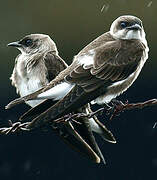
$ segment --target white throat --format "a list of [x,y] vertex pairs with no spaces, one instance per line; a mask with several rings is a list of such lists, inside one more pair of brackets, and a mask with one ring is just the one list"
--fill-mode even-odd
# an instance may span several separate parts
[[123,39],[127,40],[136,39],[141,41],[145,44],[146,43],[145,34],[144,30],[143,29],[139,30],[131,30],[127,31],[127,29],[123,29],[115,31],[114,30],[115,27],[113,26],[115,25],[114,22],[111,26],[110,30],[110,34],[116,39]]

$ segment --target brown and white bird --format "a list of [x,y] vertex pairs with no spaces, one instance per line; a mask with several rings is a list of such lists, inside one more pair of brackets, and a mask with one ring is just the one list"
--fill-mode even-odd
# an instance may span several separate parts
[[[52,39],[47,35],[41,34],[32,34],[27,36],[16,42],[9,43],[8,46],[16,47],[16,48],[20,50],[21,53],[16,57],[15,62],[15,66],[13,70],[13,72],[11,76],[12,85],[16,87],[16,90],[18,94],[22,97],[32,93],[38,90],[44,86],[46,85],[52,80],[62,71],[67,67],[67,64],[59,57],[58,52],[56,45]],[[41,102],[43,100],[34,100],[32,101],[31,101],[25,102],[32,107],[33,107]]]
[[[138,76],[142,68],[148,57],[148,53],[149,49],[148,47],[142,22],[139,18],[129,15],[118,17],[112,24],[110,30],[93,41],[82,50],[79,54],[75,56],[72,64],[58,75],[56,79],[51,82],[45,87],[41,89],[37,92],[21,99],[16,100],[9,105],[13,105],[21,102],[25,100],[36,99],[45,99],[49,98],[53,100],[60,100],[56,104],[48,109],[32,121],[28,128],[35,128],[40,126],[51,121],[71,112],[80,107],[90,102],[101,104],[110,102],[114,98],[118,96],[128,89],[131,86]],[[23,117],[26,118],[27,114]]]
[[[68,66],[64,61],[58,54],[57,48],[54,42],[48,35],[40,34],[32,34],[26,36],[20,40],[16,42],[9,43],[8,46],[12,46],[17,48],[22,52],[17,57],[15,61],[15,66],[11,77],[12,83],[16,88],[17,92],[21,97],[29,94],[36,91],[42,87],[45,86],[52,80],[62,71],[68,67]],[[110,131],[107,130],[105,126],[100,123],[96,117],[89,119],[85,118],[79,118],[82,123],[79,127],[79,131],[75,124],[75,126],[68,123],[64,126],[67,128],[61,128],[56,132],[65,140],[76,148],[81,151],[89,151],[84,153],[85,154],[89,155],[89,152],[95,159],[96,157],[99,162],[100,158],[104,161],[103,156],[96,143],[93,135],[91,130],[96,132],[100,134],[104,139],[110,142],[115,143],[115,139]],[[37,109],[36,114],[37,115],[43,112],[48,108],[53,105],[57,101],[48,100],[43,102],[43,100],[32,100],[26,102],[35,109]],[[87,108],[83,108],[78,110],[85,113],[89,113],[90,109],[88,106]],[[41,104],[39,103],[44,102],[40,105],[40,109],[35,105]],[[78,149],[81,145],[84,149],[82,150]],[[59,89],[56,90],[57,94],[60,89]],[[72,138],[73,135],[76,138]],[[31,110],[28,112],[31,113]],[[64,136],[61,135],[64,134]]]

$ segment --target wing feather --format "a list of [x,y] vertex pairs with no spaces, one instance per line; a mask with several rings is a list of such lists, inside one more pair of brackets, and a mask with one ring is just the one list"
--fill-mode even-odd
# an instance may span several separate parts
[[55,55],[53,51],[46,53],[46,56],[45,54],[43,61],[44,59],[45,66],[47,69],[47,77],[49,81],[49,82],[55,78],[59,73],[68,67],[68,66],[62,58],[57,55]]
[[[106,43],[103,45],[93,50],[95,53],[94,57],[94,62],[93,66],[87,69],[86,70],[82,64],[81,64],[73,69],[70,74],[66,75],[66,80],[72,83],[74,83],[82,87],[87,92],[89,92],[95,90],[101,86],[102,82],[105,83],[110,82],[114,82],[126,79],[129,75],[136,71],[137,68],[141,60],[141,58],[145,49],[145,46],[138,40],[115,40]],[[76,60],[80,61],[79,60],[79,56],[76,56]]]

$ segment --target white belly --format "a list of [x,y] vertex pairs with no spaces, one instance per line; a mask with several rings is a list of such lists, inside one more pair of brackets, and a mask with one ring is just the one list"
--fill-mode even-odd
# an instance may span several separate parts
[[[19,90],[20,96],[22,97],[32,93],[40,89],[41,88],[42,88],[41,84],[39,79],[35,78],[31,78],[30,80],[24,80],[20,82],[22,83],[20,83],[18,88]],[[33,107],[43,101],[41,100],[33,100],[31,101],[27,101],[26,103],[30,105],[32,107]]]
[[[14,82],[16,89],[17,87],[17,91],[20,95],[22,97],[32,93],[38,90],[43,87],[43,81],[45,85],[46,83],[47,85],[48,81],[44,75],[44,72],[39,71],[38,67],[39,66],[31,68],[31,63],[28,63],[28,58],[25,54],[21,54],[18,58],[18,60],[16,66],[16,81],[12,76],[11,80],[16,82]],[[43,101],[43,100],[33,100],[26,102],[26,103],[32,107],[33,107]],[[42,78],[45,78],[44,81]],[[43,74],[43,76],[40,75]],[[41,80],[41,78],[42,79],[42,83]]]

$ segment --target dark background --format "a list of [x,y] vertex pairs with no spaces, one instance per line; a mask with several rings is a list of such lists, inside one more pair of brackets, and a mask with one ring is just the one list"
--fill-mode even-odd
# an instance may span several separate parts
[[[42,33],[49,34],[56,43],[61,56],[70,64],[73,57],[87,44],[101,34],[109,30],[110,25],[113,20],[119,16],[127,14],[135,15],[142,19],[145,29],[150,49],[149,58],[137,80],[128,91],[118,98],[124,101],[127,99],[131,102],[137,102],[146,100],[156,97],[157,86],[156,73],[157,66],[156,57],[156,46],[157,38],[156,34],[157,24],[157,2],[146,0],[82,0],[22,0],[1,0],[0,5],[0,78],[1,85],[0,90],[0,127],[7,126],[9,119],[16,121],[19,116],[29,108],[25,105],[20,105],[8,111],[4,111],[4,106],[11,100],[18,97],[15,92],[15,88],[11,86],[9,78],[12,72],[15,58],[19,52],[15,49],[5,47],[8,43],[19,39],[24,36],[31,33]],[[93,180],[102,180],[106,179],[115,180],[153,180],[157,179],[157,128],[152,128],[157,119],[156,114],[157,114],[156,107],[150,107],[142,110],[133,110],[122,114],[111,122],[108,121],[106,116],[101,118],[112,131],[117,139],[117,144],[109,144],[97,137],[98,142],[107,161],[107,165],[92,163],[78,154],[74,152],[52,133],[44,132],[22,133],[10,136],[0,136],[0,180],[21,180],[30,179],[37,180],[48,179],[84,180],[88,179]],[[104,5],[104,11],[100,11]]]

